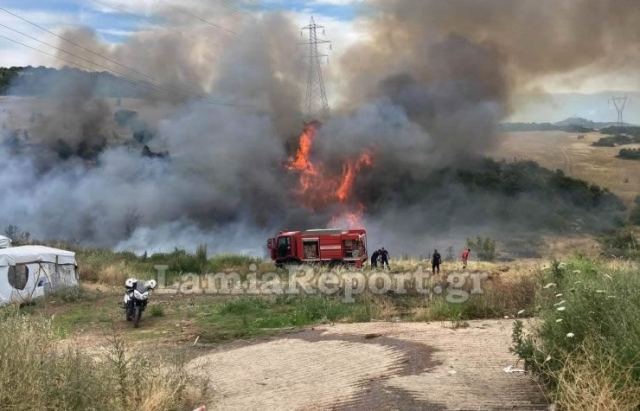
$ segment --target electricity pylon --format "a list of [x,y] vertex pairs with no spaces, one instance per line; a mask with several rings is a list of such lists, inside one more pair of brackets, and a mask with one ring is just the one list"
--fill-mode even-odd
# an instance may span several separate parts
[[322,29],[324,35],[324,26],[317,25],[313,17],[311,17],[310,24],[302,28],[303,31],[308,30],[309,34],[308,42],[302,43],[308,47],[308,60],[307,83],[304,113],[307,121],[318,120],[328,117],[330,111],[322,72],[321,59],[329,55],[320,53],[319,46],[327,44],[332,45],[329,40],[318,38],[318,30]]
[[625,97],[612,97],[611,100],[615,107],[617,112],[617,125],[619,126],[623,126],[624,122],[623,121],[623,113],[626,106],[628,100],[627,96],[623,96]]

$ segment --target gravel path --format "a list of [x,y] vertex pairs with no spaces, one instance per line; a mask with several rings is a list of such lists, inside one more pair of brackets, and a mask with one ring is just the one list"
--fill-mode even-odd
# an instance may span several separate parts
[[270,410],[283,409],[314,410],[327,409],[346,410],[399,409],[454,410],[497,410],[501,409],[538,410],[548,409],[547,403],[538,386],[527,376],[520,372],[506,373],[503,368],[516,365],[516,359],[509,351],[512,321],[504,320],[469,321],[469,327],[452,329],[449,323],[383,323],[341,324],[322,326],[270,340],[229,346],[195,359],[189,365],[195,374],[208,379],[214,394],[209,409],[234,410]]

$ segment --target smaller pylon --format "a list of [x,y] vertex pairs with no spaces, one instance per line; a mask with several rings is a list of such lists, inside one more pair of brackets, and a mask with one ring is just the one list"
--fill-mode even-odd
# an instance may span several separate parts
[[617,125],[619,126],[623,126],[624,124],[623,117],[623,113],[625,109],[626,105],[628,101],[628,97],[626,96],[622,96],[624,97],[613,97],[612,96],[611,101],[616,109],[617,113]]

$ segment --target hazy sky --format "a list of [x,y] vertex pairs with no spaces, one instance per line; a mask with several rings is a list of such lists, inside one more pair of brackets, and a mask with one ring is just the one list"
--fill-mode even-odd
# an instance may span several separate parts
[[[118,44],[137,32],[169,23],[159,20],[152,11],[157,7],[166,7],[171,5],[198,4],[199,0],[4,0],[0,7],[29,19],[53,31],[58,31],[71,26],[85,26],[93,29],[104,42]],[[600,121],[615,119],[615,110],[607,102],[608,96],[640,90],[640,75],[612,68],[609,72],[586,76],[568,73],[540,79],[531,86],[531,92],[536,98],[523,97],[518,99],[515,113],[511,119],[525,121],[557,120],[571,116],[581,116]],[[326,27],[326,36],[334,42],[330,60],[337,60],[352,45],[367,34],[359,30],[358,20],[367,16],[367,0],[207,0],[207,4],[218,2],[222,10],[233,13],[259,13],[267,11],[284,11],[303,27],[312,15]],[[0,66],[44,65],[49,66],[59,66],[63,64],[51,57],[0,37]],[[0,9],[0,24],[56,45],[56,38]],[[54,51],[5,27],[0,26],[0,36],[5,36],[50,53]],[[640,100],[636,111],[633,99],[629,103],[628,120],[640,123]],[[233,30],[231,20],[209,21],[214,24]],[[212,42],[224,34],[223,30],[211,27]],[[338,64],[330,64],[326,70],[333,70],[332,74],[340,76]],[[340,98],[328,84],[329,94],[331,100]],[[204,24],[192,16],[192,24]]]
[[[119,43],[135,32],[166,23],[155,18],[152,12],[155,7],[172,5],[197,4],[197,0],[66,0],[4,0],[0,6],[48,28],[55,31],[71,26],[85,26],[94,29],[103,40],[110,43]],[[245,1],[223,0],[208,0],[207,3],[218,2],[222,9],[232,13],[259,13],[265,11],[285,11],[303,24],[313,15],[327,27],[327,34],[336,40],[354,35],[353,23],[361,11],[362,0],[249,0]],[[1,66],[51,64],[50,58],[4,39],[0,39],[0,62]],[[21,31],[43,40],[51,40],[51,36],[7,13],[0,10],[0,23]],[[39,46],[34,41],[24,37],[4,27],[0,27],[0,34],[29,44]],[[212,39],[222,34],[212,27]],[[193,18],[193,25],[204,23]],[[224,25],[211,19],[211,23]]]

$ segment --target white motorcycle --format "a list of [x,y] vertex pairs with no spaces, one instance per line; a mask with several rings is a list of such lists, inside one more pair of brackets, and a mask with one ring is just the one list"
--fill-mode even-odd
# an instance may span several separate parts
[[125,316],[127,321],[133,321],[134,327],[138,328],[142,313],[147,305],[151,290],[155,289],[157,285],[156,280],[150,280],[143,283],[134,278],[130,278],[125,281],[125,291],[123,308],[125,309]]

